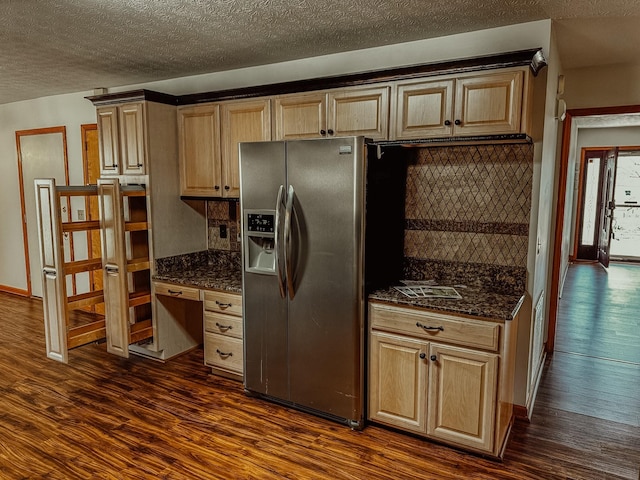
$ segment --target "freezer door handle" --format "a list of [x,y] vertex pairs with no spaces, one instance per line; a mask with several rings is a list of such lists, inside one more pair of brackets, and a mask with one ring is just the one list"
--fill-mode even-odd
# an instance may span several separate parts
[[286,298],[286,292],[283,268],[282,263],[284,256],[281,250],[280,234],[281,210],[283,205],[284,185],[280,185],[277,196],[275,211],[274,245],[278,284],[281,298]]
[[288,189],[284,223],[284,240],[286,279],[289,297],[292,301],[295,295],[293,280],[293,271],[291,258],[292,254],[291,243],[291,230],[293,206],[294,196],[295,192],[293,187],[291,184]]

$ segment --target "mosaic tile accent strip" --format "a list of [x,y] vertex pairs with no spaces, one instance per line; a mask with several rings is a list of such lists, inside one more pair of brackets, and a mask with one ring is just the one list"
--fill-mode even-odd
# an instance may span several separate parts
[[522,235],[528,235],[529,228],[529,224],[490,222],[492,223],[466,222],[461,222],[442,220],[417,220],[406,220],[405,225],[405,230],[422,230],[439,231],[484,233],[495,234]]

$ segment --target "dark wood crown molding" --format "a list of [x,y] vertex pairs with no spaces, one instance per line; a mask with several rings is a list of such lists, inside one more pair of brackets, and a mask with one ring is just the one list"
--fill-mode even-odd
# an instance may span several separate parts
[[380,70],[374,70],[352,74],[331,76],[247,87],[183,95],[177,96],[143,89],[133,91],[91,96],[85,97],[96,106],[110,105],[144,100],[173,105],[189,105],[228,100],[233,100],[341,88],[440,75],[446,74],[453,75],[462,73],[520,66],[529,66],[535,76],[547,64],[541,48],[525,50],[439,62],[430,63]]

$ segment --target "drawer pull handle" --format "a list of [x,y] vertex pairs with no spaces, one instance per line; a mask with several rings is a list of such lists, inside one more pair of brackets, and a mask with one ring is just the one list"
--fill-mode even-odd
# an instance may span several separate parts
[[231,357],[233,354],[232,352],[228,352],[228,353],[223,352],[218,349],[216,349],[216,353],[217,352],[219,356],[227,358],[227,357]]
[[168,292],[171,296],[172,295],[178,296],[183,294],[183,292],[181,291],[177,291],[169,289],[168,288]]
[[417,322],[416,325],[417,327],[422,328],[425,330],[435,330],[444,331],[444,327],[442,326],[430,326],[424,325],[419,322]]
[[216,322],[215,326],[216,325],[220,330],[225,331],[233,329],[231,325],[222,325],[217,322]]
[[221,308],[227,308],[232,307],[232,304],[230,303],[223,303],[216,300],[215,303]]

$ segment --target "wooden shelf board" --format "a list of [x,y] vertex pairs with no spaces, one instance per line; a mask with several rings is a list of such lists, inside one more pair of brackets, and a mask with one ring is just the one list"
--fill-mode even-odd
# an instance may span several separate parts
[[130,326],[130,336],[129,343],[136,343],[153,337],[153,328],[151,319],[147,319],[145,320],[139,321],[134,324]]
[[141,186],[125,186],[121,187],[121,195],[131,197],[135,196],[137,197],[146,195],[146,190]]
[[70,222],[62,223],[62,232],[73,232],[91,230],[96,230],[100,228],[100,221],[84,221],[82,222]]
[[145,257],[141,258],[135,258],[127,261],[127,272],[131,273],[144,270],[148,270],[150,267],[150,262],[148,258]]
[[59,196],[90,196],[97,195],[97,185],[72,185],[74,186],[56,185],[56,191]]
[[69,329],[67,333],[67,347],[70,349],[92,342],[106,338],[105,320],[103,319],[91,323]]
[[148,222],[126,222],[125,225],[125,231],[131,232],[132,231],[141,231],[148,230]]
[[92,259],[88,259],[65,263],[64,264],[63,269],[65,274],[74,274],[84,272],[97,270],[102,268],[102,258],[94,258]]
[[151,295],[150,291],[142,291],[140,292],[133,292],[129,294],[129,307],[133,307],[149,303],[151,302]]
[[68,309],[76,309],[81,308],[87,306],[98,304],[104,302],[104,290],[97,290],[95,291],[89,292],[77,295],[71,296],[67,298],[67,305]]

